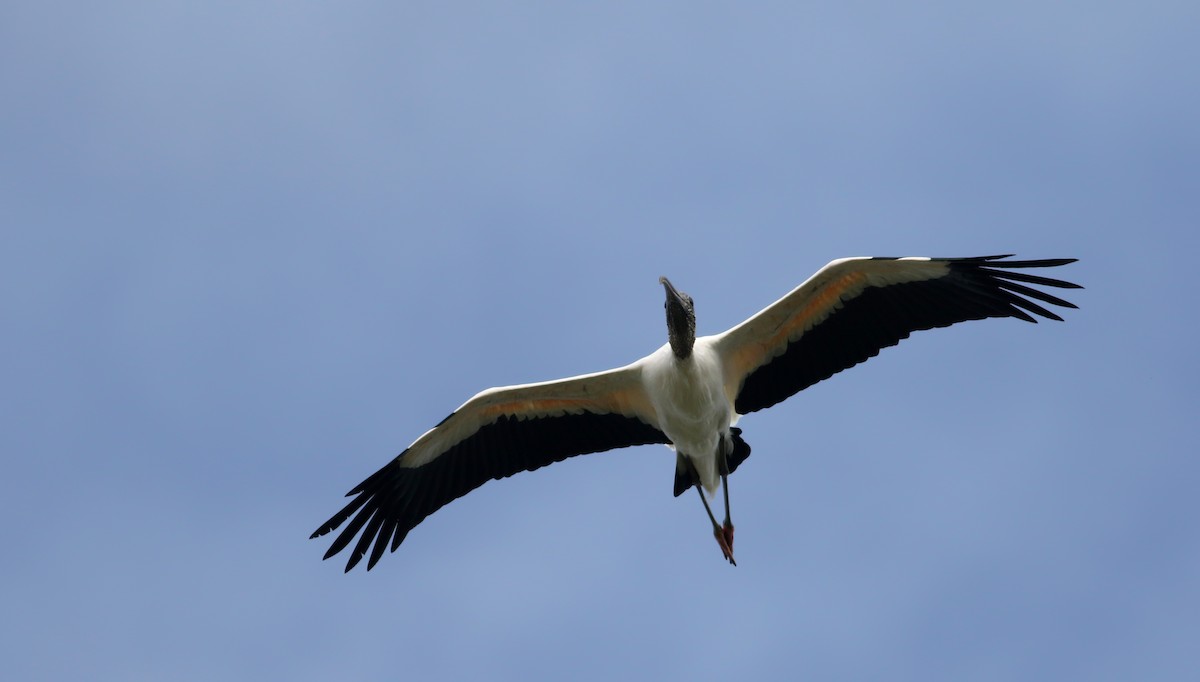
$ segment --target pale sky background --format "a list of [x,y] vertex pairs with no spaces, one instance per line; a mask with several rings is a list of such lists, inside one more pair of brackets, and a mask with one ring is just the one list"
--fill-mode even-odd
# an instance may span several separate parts
[[[8,680],[461,679],[1182,680],[1200,671],[1200,446],[1195,259],[1200,240],[1200,2],[789,3],[29,2],[0,4],[0,421],[5,469],[0,481],[0,676]],[[723,562],[695,496],[672,498],[673,454],[650,446],[574,460],[486,486],[433,515],[371,573],[320,560],[328,543],[306,537],[344,502],[340,496],[479,389],[617,367],[665,342],[660,274],[696,298],[700,333],[717,333],[759,310],[833,258],[855,255],[970,255],[1081,258],[1055,274],[1085,285],[1065,323],[979,322],[927,333],[741,423],[754,454],[731,480],[739,567]]]

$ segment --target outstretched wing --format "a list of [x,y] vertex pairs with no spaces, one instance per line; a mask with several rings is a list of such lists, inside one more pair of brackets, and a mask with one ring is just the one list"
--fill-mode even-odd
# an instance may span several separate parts
[[1026,273],[1019,270],[1062,266],[1076,259],[1004,260],[1008,255],[971,258],[849,258],[831,262],[790,293],[746,321],[713,339],[725,363],[725,384],[739,414],[764,409],[840,371],[875,356],[883,348],[894,345],[914,331],[947,326],[961,321],[1010,316],[1036,323],[1035,316],[1056,320],[1063,319],[1037,302],[1075,309],[1072,303],[1033,287],[1082,288],[1066,281]]
[[346,495],[356,497],[312,534],[312,539],[327,534],[351,519],[332,544],[324,558],[337,554],[359,536],[344,570],[350,571],[371,548],[368,570],[373,567],[389,546],[394,552],[410,530],[435,511],[492,479],[500,479],[524,471],[531,471],[572,456],[634,445],[669,442],[659,428],[642,386],[640,362],[623,368],[556,381],[490,389],[479,393]]

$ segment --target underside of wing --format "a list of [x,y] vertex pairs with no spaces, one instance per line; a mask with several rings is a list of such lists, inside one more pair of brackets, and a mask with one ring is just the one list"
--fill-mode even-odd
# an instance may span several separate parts
[[639,388],[629,367],[567,380],[489,390],[477,395],[420,438],[414,444],[347,494],[355,498],[311,535],[315,538],[329,533],[349,520],[324,556],[333,557],[358,537],[344,570],[350,571],[370,549],[369,571],[389,547],[394,552],[412,528],[441,507],[491,480],[537,469],[573,456],[635,445],[669,442],[661,431],[645,419]]
[[840,371],[875,356],[882,348],[894,345],[914,331],[942,327],[964,321],[997,317],[1014,317],[1034,323],[1037,316],[1058,321],[1062,319],[1038,302],[1075,309],[1073,304],[1033,287],[1081,288],[1069,282],[1026,273],[1019,270],[1062,266],[1075,259],[1005,260],[1006,255],[973,258],[857,258],[834,261],[792,292],[745,322],[718,337],[716,343],[726,361],[726,383],[735,397],[735,410],[741,414],[764,409]]

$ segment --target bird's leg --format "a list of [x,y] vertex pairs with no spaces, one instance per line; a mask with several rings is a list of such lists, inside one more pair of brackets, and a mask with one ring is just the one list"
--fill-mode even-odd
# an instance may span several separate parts
[[721,529],[724,541],[723,548],[728,547],[727,556],[733,564],[732,554],[734,537],[734,527],[731,522],[730,511],[727,455],[722,451],[718,453],[718,460],[724,499],[725,511],[725,517]]
[[731,549],[726,539],[726,536],[722,528],[717,522],[705,497],[702,486],[696,484],[696,488],[712,524],[714,536],[718,543],[724,556],[731,564],[736,565]]
[[[712,524],[714,536],[718,543],[724,556],[732,565],[736,566],[736,562],[733,557],[732,549],[729,543],[726,539],[726,534],[721,525],[717,522],[703,491],[703,487],[700,482],[699,475],[689,458],[688,463],[692,470],[692,474],[694,482],[694,486],[697,490],[705,510]],[[732,539],[732,526],[729,526],[729,532],[728,537]]]

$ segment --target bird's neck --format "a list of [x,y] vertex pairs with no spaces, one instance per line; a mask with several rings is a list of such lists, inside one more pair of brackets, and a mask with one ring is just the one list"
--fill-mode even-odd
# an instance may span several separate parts
[[678,335],[673,333],[669,336],[669,340],[675,360],[680,363],[689,361],[693,358],[694,338],[682,338]]

